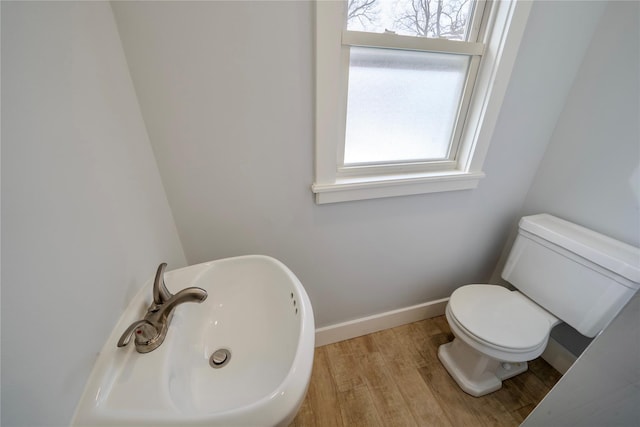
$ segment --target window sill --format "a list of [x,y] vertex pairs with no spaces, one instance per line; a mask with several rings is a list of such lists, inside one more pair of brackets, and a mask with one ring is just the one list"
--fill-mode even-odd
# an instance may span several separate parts
[[332,183],[313,183],[312,190],[315,194],[317,204],[321,204],[379,198],[440,192],[472,189],[477,187],[479,181],[486,175],[482,172],[449,171],[422,173],[409,173],[389,175],[383,175],[360,177],[348,177],[338,178]]

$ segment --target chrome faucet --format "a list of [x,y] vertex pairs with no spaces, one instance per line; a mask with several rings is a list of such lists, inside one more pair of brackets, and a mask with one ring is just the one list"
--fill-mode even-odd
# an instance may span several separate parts
[[124,347],[129,343],[133,334],[135,333],[135,340],[136,350],[141,353],[147,353],[154,350],[160,346],[166,337],[169,325],[173,316],[174,308],[183,303],[188,302],[203,302],[207,297],[207,292],[203,289],[196,287],[185,288],[174,295],[170,293],[165,284],[164,279],[164,271],[167,265],[165,262],[158,266],[153,287],[153,301],[149,307],[144,318],[133,323],[127,328],[120,338],[117,344],[118,347]]

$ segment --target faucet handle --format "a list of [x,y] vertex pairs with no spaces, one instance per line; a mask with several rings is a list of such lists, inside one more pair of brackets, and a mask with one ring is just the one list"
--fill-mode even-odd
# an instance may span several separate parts
[[135,322],[130,325],[125,331],[120,338],[117,344],[117,347],[123,347],[127,345],[130,341],[134,333],[138,336],[144,338],[147,342],[152,340],[158,337],[159,332],[155,325],[146,319],[142,319]]
[[164,281],[164,272],[167,266],[167,263],[161,263],[158,267],[155,277],[153,288],[153,300],[156,305],[162,304],[169,300],[173,296],[167,288]]

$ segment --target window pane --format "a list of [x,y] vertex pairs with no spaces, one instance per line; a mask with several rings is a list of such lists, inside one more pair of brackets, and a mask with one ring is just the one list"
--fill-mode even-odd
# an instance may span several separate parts
[[448,156],[451,137],[466,76],[469,60],[468,56],[437,53],[369,48],[351,47],[350,59],[347,118],[344,161],[345,165],[444,159]]
[[397,34],[435,38],[443,38],[455,40],[466,40],[474,2],[470,0],[347,0],[348,4],[347,25],[348,30],[380,33],[388,30],[396,32]]

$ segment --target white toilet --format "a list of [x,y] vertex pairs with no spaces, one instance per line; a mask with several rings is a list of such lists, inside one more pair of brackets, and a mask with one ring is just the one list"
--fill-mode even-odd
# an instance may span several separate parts
[[522,217],[519,226],[519,231],[501,276],[518,290],[511,291],[502,286],[477,284],[463,286],[454,291],[446,307],[446,318],[455,337],[453,341],[439,347],[438,354],[440,361],[462,389],[473,396],[481,396],[502,388],[502,381],[527,370],[527,361],[538,357],[545,350],[552,327],[563,320],[587,337],[594,337],[609,323],[640,287],[640,249],[547,214]]

